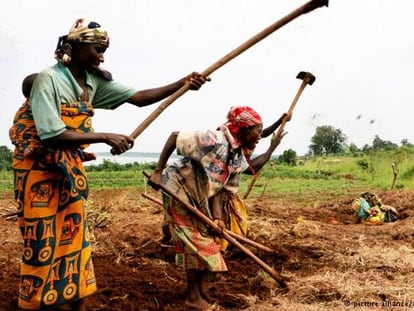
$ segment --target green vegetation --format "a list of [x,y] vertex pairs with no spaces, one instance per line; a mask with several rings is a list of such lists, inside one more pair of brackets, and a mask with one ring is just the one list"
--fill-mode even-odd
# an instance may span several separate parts
[[12,171],[8,170],[0,170],[0,193],[3,192],[12,192],[13,190],[13,175]]
[[[298,158],[295,165],[283,163],[278,159],[272,159],[262,170],[253,188],[250,196],[259,197],[264,193],[272,197],[289,200],[293,198],[297,201],[305,203],[320,197],[320,201],[327,201],[333,198],[343,197],[351,193],[355,194],[363,191],[378,190],[399,189],[414,189],[414,148],[404,146],[394,150],[370,152],[366,154],[341,156],[310,157]],[[150,172],[154,169],[156,163],[147,163],[143,164],[133,163],[124,165],[105,160],[101,165],[87,167],[91,189],[102,189],[132,187],[144,188],[146,184],[146,179],[142,173],[143,169]],[[13,179],[11,170],[0,170],[0,192],[13,191]],[[249,175],[245,175],[242,179],[240,194],[245,193],[252,179]]]
[[343,152],[345,148],[346,137],[340,129],[336,129],[332,126],[325,125],[323,126],[319,126],[317,127],[314,135],[311,139],[311,144],[309,147],[312,154],[317,156],[324,155],[335,154],[339,154]]
[[0,146],[0,171],[6,170],[10,170],[12,167],[11,168],[12,158],[12,151],[7,148],[7,146]]
[[[359,157],[348,156],[312,157],[298,160],[298,165],[294,166],[278,163],[274,160],[270,161],[261,172],[251,195],[259,198],[265,191],[267,195],[288,200],[294,198],[296,202],[315,202],[315,197],[320,197],[320,201],[328,201],[332,199],[369,190],[374,191],[391,189],[392,185],[394,189],[414,189],[414,149],[399,149],[395,151],[381,151]],[[241,189],[242,194],[250,182],[250,178],[244,177]],[[393,162],[398,171],[397,177],[394,184],[394,175]]]

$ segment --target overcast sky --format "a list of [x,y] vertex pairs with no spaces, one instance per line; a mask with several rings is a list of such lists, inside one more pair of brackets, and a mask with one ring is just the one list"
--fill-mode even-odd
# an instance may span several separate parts
[[[256,109],[263,117],[266,127],[288,109],[300,85],[296,75],[301,71],[309,71],[316,76],[315,84],[306,88],[295,108],[292,120],[286,126],[287,134],[275,153],[279,154],[290,148],[301,154],[305,154],[317,126],[330,125],[341,130],[348,138],[347,143],[354,143],[359,147],[372,143],[375,135],[398,144],[405,139],[414,144],[413,110],[414,94],[412,90],[414,62],[414,0],[331,0],[328,7],[319,8],[290,22],[213,73],[210,82],[197,92],[188,92],[166,109],[137,139],[132,151],[159,152],[172,130],[211,129],[224,122],[227,111],[233,105],[248,105]],[[20,82],[27,74],[39,71],[55,63],[53,56],[58,37],[67,33],[76,18],[84,17],[97,21],[109,31],[111,45],[105,54],[104,68],[110,70],[116,80],[141,89],[159,86],[173,81],[193,71],[202,71],[250,38],[306,2],[294,0],[208,0],[123,0],[117,1],[99,0],[59,2],[50,0],[8,0],[0,12],[0,96],[2,103],[0,118],[0,144],[13,148],[7,135],[14,113],[23,101]],[[93,122],[96,131],[116,132],[130,134],[159,104],[140,109],[127,104],[114,111],[97,110]],[[109,151],[109,147],[103,144],[91,146],[91,151]],[[264,138],[257,147],[258,152],[264,151],[270,140]]]

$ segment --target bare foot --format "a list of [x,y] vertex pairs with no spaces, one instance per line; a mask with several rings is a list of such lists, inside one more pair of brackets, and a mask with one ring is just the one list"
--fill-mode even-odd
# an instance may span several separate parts
[[190,310],[208,310],[209,306],[208,302],[203,299],[200,299],[196,301],[192,301],[186,300],[185,303],[186,307]]
[[209,311],[220,310],[219,305],[215,303],[211,304],[207,303],[204,299],[202,304],[186,301],[185,304],[188,309],[188,310],[195,311]]

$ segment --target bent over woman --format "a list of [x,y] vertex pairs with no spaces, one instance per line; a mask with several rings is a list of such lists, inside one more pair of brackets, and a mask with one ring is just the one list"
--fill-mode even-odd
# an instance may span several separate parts
[[[226,228],[222,218],[222,208],[220,192],[224,190],[237,193],[239,185],[241,174],[247,171],[253,173],[261,168],[269,159],[282,138],[274,134],[267,151],[252,159],[251,154],[262,135],[262,120],[259,114],[253,109],[247,106],[231,107],[227,117],[227,121],[216,130],[211,130],[188,132],[173,132],[168,139],[161,153],[156,167],[150,178],[150,183],[155,187],[161,183],[170,191],[178,196],[181,203],[163,194],[163,202],[166,214],[165,218],[175,244],[176,252],[176,263],[184,268],[186,272],[188,296],[185,302],[186,306],[198,310],[206,310],[211,308],[203,293],[203,277],[207,271],[218,272],[226,271],[227,267],[220,250],[221,246],[219,241],[207,226],[189,211],[183,203],[191,204],[217,223],[222,228]],[[166,164],[174,149],[182,157],[171,164],[164,170]]]

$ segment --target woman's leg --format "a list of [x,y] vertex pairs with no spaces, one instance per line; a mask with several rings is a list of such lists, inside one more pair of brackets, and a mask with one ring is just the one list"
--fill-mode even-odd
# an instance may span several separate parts
[[203,310],[209,306],[208,302],[202,297],[202,290],[204,271],[198,271],[194,269],[190,269],[186,271],[187,276],[187,280],[188,296],[186,301],[186,305],[193,308]]

